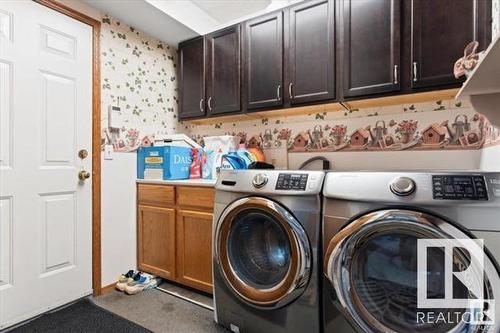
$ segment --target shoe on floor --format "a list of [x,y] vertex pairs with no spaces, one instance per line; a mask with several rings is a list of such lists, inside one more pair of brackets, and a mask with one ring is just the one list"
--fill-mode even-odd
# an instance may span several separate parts
[[132,295],[136,294],[144,290],[151,289],[157,286],[158,284],[158,280],[156,277],[146,273],[141,273],[139,279],[135,279],[127,284],[125,291],[127,294]]
[[129,270],[126,274],[122,274],[119,279],[115,286],[117,290],[122,291],[124,291],[128,283],[133,282],[135,277],[140,275],[140,273],[139,271]]

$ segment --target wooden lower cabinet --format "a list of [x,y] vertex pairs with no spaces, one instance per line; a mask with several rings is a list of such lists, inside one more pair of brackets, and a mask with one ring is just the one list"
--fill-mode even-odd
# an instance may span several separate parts
[[210,213],[179,209],[177,215],[177,280],[182,283],[207,292],[212,292],[213,285],[212,278],[212,226],[213,214]]
[[[179,186],[144,184],[137,184],[138,196],[137,223],[138,269],[209,293],[213,293],[212,270],[212,230],[214,189],[205,187]],[[165,195],[165,193],[172,193],[172,195]]]
[[139,269],[157,275],[167,278],[171,278],[175,277],[175,255],[176,251],[175,244],[176,236],[175,229],[176,225],[175,213],[175,209],[154,207],[139,205],[138,212],[138,246],[138,263]]

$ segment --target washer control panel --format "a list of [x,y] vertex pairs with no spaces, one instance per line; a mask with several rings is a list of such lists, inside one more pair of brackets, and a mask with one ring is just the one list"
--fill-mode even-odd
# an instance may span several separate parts
[[275,189],[278,190],[296,190],[305,191],[306,189],[308,174],[281,173],[280,173],[277,181]]
[[484,177],[477,175],[432,175],[433,199],[452,200],[488,200],[488,195]]

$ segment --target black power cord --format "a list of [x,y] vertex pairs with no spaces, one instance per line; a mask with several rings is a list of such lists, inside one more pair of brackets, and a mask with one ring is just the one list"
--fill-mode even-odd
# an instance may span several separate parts
[[300,165],[298,169],[301,170],[308,165],[315,161],[323,161],[323,164],[322,169],[325,170],[330,170],[330,162],[326,157],[322,156],[315,156],[305,161]]

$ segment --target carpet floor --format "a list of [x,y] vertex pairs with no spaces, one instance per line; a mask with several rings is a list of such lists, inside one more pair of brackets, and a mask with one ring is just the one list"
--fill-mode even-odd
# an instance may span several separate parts
[[120,316],[128,319],[154,332],[169,333],[225,333],[230,332],[215,323],[213,318],[214,314],[213,311],[158,290],[151,289],[132,296],[116,291],[110,293],[93,299],[96,304]]
[[135,333],[149,333],[150,331],[130,321],[108,311],[96,305],[90,299],[83,299],[77,302],[53,312],[47,313],[23,325],[8,331],[10,333],[84,333],[96,332],[117,333],[122,333],[126,332]]

